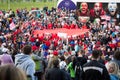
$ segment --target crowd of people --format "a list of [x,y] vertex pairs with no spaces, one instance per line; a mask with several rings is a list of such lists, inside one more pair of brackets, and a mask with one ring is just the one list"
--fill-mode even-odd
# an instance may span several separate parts
[[[16,13],[11,9],[8,11],[1,11],[0,18],[0,80],[6,80],[5,76],[11,77],[12,75],[10,74],[13,74],[17,76],[23,76],[23,79],[18,79],[15,77],[16,80],[26,80],[25,76],[22,75],[27,75],[27,78],[33,80],[89,80],[119,80],[120,78],[119,70],[120,66],[120,17],[119,10],[117,4],[118,3],[112,2],[114,3],[109,3],[107,9],[103,10],[102,3],[95,3],[93,9],[89,9],[89,7],[87,3],[86,2],[82,2],[79,9],[73,10],[67,10],[64,8],[59,9],[53,8],[49,11],[48,7],[43,8],[40,13],[34,13],[30,14],[28,10],[26,8],[24,9],[18,9],[17,8]],[[57,29],[59,28],[76,29],[88,29],[90,30],[86,33],[82,35],[76,36],[74,37],[72,36],[66,39],[60,37],[56,34],[52,34],[52,33],[48,35],[45,34],[47,33],[34,35],[35,31],[36,30]],[[33,8],[30,10],[39,10],[39,8]],[[20,73],[16,72],[13,72],[10,70],[19,71],[20,71]],[[16,66],[5,65],[7,64],[15,65]],[[6,70],[12,73],[6,73]],[[25,72],[22,72],[19,68],[23,70]],[[13,67],[17,67],[14,70]],[[12,78],[8,78],[12,80],[14,79]],[[2,69],[5,68],[4,70]]]

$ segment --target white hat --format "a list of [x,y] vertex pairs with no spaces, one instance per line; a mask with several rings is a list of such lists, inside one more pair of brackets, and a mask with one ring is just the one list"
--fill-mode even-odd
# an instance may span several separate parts
[[65,69],[66,68],[66,64],[63,60],[61,63],[60,61],[59,67],[60,65],[60,69]]
[[3,48],[2,51],[4,53],[9,52],[9,50],[7,48]]
[[2,46],[6,46],[6,43],[3,43]]

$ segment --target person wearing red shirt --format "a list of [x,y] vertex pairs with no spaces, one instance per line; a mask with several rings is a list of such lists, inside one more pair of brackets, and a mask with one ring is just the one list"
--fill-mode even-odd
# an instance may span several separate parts
[[110,41],[109,46],[112,48],[116,48],[116,44],[115,44],[111,42]]
[[71,25],[71,29],[75,29],[75,24],[73,22]]
[[50,21],[47,26],[48,29],[52,29],[53,27],[53,25]]
[[50,41],[46,40],[45,42],[46,46],[50,47],[48,46],[50,46]]
[[32,48],[33,51],[40,49],[35,45],[33,45]]
[[64,23],[63,28],[68,28],[70,26],[66,23]]
[[56,39],[54,42],[54,47],[57,47],[58,45],[58,41]]
[[35,42],[36,39],[33,34],[30,38],[31,43],[32,42]]

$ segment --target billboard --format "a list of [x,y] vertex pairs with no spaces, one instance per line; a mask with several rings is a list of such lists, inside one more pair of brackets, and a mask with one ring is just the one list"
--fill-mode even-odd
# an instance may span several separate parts
[[[91,2],[89,3],[94,2],[92,3],[99,2],[106,3],[113,2],[112,0],[78,0],[75,2]],[[120,3],[120,0],[114,0],[114,2],[119,3]]]
[[[77,11],[76,13],[78,17],[79,15],[78,19],[83,22],[83,21],[82,19],[84,19],[83,16],[85,17],[85,16],[89,17],[91,22],[94,22],[96,18],[99,18],[101,23],[107,24],[107,22],[109,22],[113,24],[113,23],[119,25],[120,25],[120,0],[117,0],[113,2],[110,0],[79,0],[75,3],[77,3]],[[82,15],[82,18],[81,17]]]
[[[77,7],[77,9],[79,9],[81,2],[87,2],[87,3],[89,7],[89,9],[93,8],[95,3],[98,2],[102,3],[104,9],[107,9],[108,7],[108,3],[113,2],[112,0],[78,0],[76,1]],[[119,11],[120,9],[120,0],[114,0],[114,3],[117,3],[118,9]]]

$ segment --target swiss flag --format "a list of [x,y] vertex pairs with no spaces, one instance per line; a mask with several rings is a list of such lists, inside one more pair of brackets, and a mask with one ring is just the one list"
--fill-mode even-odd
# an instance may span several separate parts
[[13,30],[16,26],[13,21],[9,26],[10,26],[10,30]]
[[0,11],[0,15],[3,15],[2,11]]
[[36,25],[36,21],[33,21],[32,24],[32,26],[35,26]]

